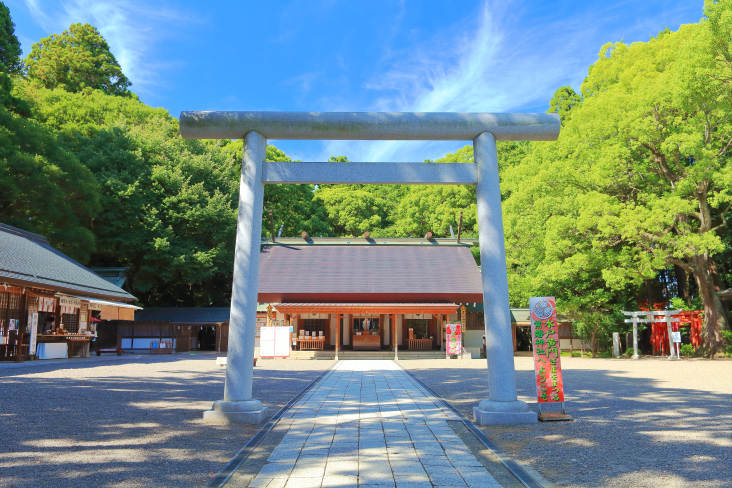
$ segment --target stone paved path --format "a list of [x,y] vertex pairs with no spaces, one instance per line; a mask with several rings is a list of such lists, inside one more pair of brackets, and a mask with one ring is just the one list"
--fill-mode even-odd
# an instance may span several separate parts
[[446,422],[458,419],[451,411],[420,388],[393,361],[381,360],[343,361],[317,385],[308,392],[283,418],[292,421],[288,431],[249,486],[254,487],[380,487],[496,487],[500,486]]

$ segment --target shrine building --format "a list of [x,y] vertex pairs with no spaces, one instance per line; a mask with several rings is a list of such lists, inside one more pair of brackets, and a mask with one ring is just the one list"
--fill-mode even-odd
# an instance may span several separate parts
[[482,303],[482,291],[480,271],[470,250],[470,242],[439,242],[434,239],[308,239],[304,240],[289,239],[261,247],[258,301],[273,306],[270,318],[291,326],[295,350],[350,350],[357,351],[392,350],[395,342],[402,351],[439,351],[443,348],[442,340],[444,324],[457,322],[461,303]]
[[[337,345],[339,351],[393,351],[395,341],[402,356],[418,351],[421,356],[432,350],[435,357],[444,357],[444,326],[448,323],[463,324],[463,343],[465,351],[474,358],[481,357],[482,339],[485,334],[481,272],[470,249],[474,240],[391,238],[306,238],[302,239],[290,238],[263,242],[260,254],[258,328],[273,322],[292,327],[294,357],[304,350],[334,354]],[[513,350],[522,350],[522,336],[529,335],[528,309],[511,309]],[[578,338],[572,342],[569,323],[559,323],[563,349],[578,347]]]

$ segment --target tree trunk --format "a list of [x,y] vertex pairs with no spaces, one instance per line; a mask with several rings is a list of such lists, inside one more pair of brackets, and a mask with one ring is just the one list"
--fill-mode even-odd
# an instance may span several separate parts
[[[709,260],[710,273],[712,277],[715,289],[718,292],[722,291],[723,287],[719,273],[717,269],[716,262],[712,259]],[[722,305],[724,312],[725,317],[729,317],[729,309],[727,303],[722,299]]]
[[711,258],[706,255],[699,255],[691,258],[695,270],[694,274],[704,306],[704,319],[702,329],[702,341],[701,352],[707,357],[713,357],[720,347],[722,339],[721,331],[728,329],[728,320],[721,300],[716,289],[713,276],[710,267]]
[[645,282],[646,292],[648,304],[648,310],[651,311],[653,310],[653,300],[650,282],[650,280],[646,279]]
[[686,271],[678,265],[674,265],[674,269],[677,282],[678,290],[678,296],[683,299],[687,306],[691,306],[691,298],[689,292],[688,280]]

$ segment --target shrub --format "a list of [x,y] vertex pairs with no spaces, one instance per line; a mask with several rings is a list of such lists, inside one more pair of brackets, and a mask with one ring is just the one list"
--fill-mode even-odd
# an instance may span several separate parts
[[680,354],[682,355],[689,356],[693,355],[694,351],[694,348],[692,344],[682,344],[680,348]]
[[725,353],[727,356],[732,358],[732,331],[722,331],[723,338],[726,345],[725,349]]

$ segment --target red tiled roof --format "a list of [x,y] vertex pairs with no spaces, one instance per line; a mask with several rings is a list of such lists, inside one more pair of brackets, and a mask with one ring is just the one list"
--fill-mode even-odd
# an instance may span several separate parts
[[260,256],[259,302],[420,302],[482,302],[482,289],[480,272],[469,249],[465,247],[444,246],[264,246]]

